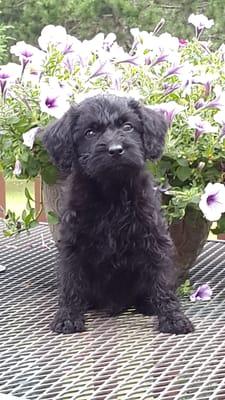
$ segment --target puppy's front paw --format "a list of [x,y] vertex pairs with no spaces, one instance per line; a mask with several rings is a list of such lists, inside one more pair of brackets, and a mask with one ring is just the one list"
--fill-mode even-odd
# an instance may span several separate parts
[[50,323],[50,327],[54,332],[59,333],[68,334],[77,332],[81,332],[85,330],[84,321],[84,316],[80,315],[75,316],[66,309],[59,309],[56,314],[51,324]]
[[159,328],[160,332],[164,333],[179,334],[185,334],[190,333],[194,331],[194,327],[190,320],[182,313],[174,313],[174,314],[167,316],[159,317]]

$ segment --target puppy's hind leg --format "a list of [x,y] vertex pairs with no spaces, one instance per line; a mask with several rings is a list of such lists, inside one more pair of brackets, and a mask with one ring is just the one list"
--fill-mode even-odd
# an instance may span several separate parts
[[[169,288],[165,280],[160,273],[156,273],[154,277],[149,280],[148,293],[143,300],[145,314],[150,315],[157,315],[159,320],[159,328],[160,332],[166,333],[179,334],[186,334],[194,331],[194,328],[191,322],[185,315],[181,309],[178,299],[174,291]],[[145,286],[145,294],[147,288]]]
[[135,303],[134,305],[137,312],[147,316],[153,316],[154,314],[154,310],[152,309],[151,308],[150,304],[148,300],[148,294],[145,294],[145,296],[142,292],[142,295],[140,295],[136,298]]

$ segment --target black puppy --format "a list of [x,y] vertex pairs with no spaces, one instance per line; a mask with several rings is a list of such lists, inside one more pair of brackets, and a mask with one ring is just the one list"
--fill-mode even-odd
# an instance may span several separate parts
[[183,334],[193,331],[193,326],[181,310],[176,295],[172,289],[173,263],[173,250],[167,227],[161,215],[159,200],[154,191],[152,177],[145,169],[145,159],[155,160],[160,156],[163,148],[167,125],[162,116],[151,110],[142,106],[134,100],[110,95],[103,95],[90,98],[71,108],[59,121],[47,128],[43,142],[56,165],[63,170],[72,171],[68,180],[68,188],[69,194],[61,220],[61,229],[59,277],[59,307],[51,327],[55,332],[70,333],[84,330],[84,313],[89,307],[106,308],[114,315],[132,305],[139,311],[148,315],[158,315],[160,332]]

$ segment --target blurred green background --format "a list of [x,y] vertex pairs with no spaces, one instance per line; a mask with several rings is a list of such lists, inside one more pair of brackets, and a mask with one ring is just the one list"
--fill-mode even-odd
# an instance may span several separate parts
[[[39,0],[35,2],[32,0],[21,1],[17,0],[0,0],[0,37],[1,35],[1,28],[6,30],[8,38],[9,44],[13,44],[16,41],[22,40],[31,44],[38,45],[37,40],[43,27],[49,24],[60,25],[64,26],[69,34],[77,36],[80,39],[89,39],[99,32],[116,32],[119,42],[125,46],[129,46],[131,41],[130,28],[134,27],[138,27],[142,30],[152,31],[161,19],[165,18],[165,23],[162,29],[162,33],[166,31],[181,38],[190,38],[194,33],[194,28],[188,22],[188,18],[191,13],[202,13],[208,17],[214,19],[215,24],[206,35],[212,40],[213,44],[221,44],[225,39],[224,23],[225,19],[225,8],[223,0],[116,0]],[[9,54],[6,50],[3,61],[5,62],[10,58]],[[5,45],[0,39],[0,47]]]
[[32,182],[27,183],[27,182],[14,179],[8,179],[6,183],[6,210],[9,209],[13,210],[16,214],[20,215],[23,210],[26,206],[26,199],[24,194],[25,186],[27,187],[32,197],[34,196],[34,183]]

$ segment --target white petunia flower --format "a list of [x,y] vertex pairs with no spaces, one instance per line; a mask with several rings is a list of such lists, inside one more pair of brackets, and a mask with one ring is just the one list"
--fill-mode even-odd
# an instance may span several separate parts
[[155,110],[163,112],[169,127],[171,127],[174,117],[185,109],[185,108],[186,107],[182,106],[174,101],[169,101],[171,102],[157,104],[153,106],[148,107]]
[[24,145],[25,145],[31,149],[33,148],[33,146],[36,134],[39,129],[40,128],[37,127],[33,128],[23,134],[23,141]]
[[220,183],[208,183],[208,184],[205,188],[204,192],[199,203],[199,207],[207,220],[212,221],[217,221],[221,218],[221,214],[225,212],[225,185]]
[[225,135],[225,108],[222,112],[222,110],[218,112],[214,115],[214,119],[217,123],[221,125],[222,127],[220,134],[220,139],[223,139]]
[[24,68],[29,63],[31,63],[35,56],[38,59],[42,58],[44,53],[37,48],[24,42],[25,41],[20,41],[16,43],[16,45],[11,46],[10,50],[11,54],[18,56],[23,67]]
[[210,29],[214,24],[213,18],[209,20],[205,15],[201,14],[193,14],[193,13],[189,16],[188,21],[190,23],[199,29],[205,28]]
[[52,78],[49,83],[45,82],[41,82],[40,87],[40,107],[41,111],[46,113],[56,118],[61,118],[70,107],[69,98],[70,98],[67,86],[60,86],[59,81],[58,83],[57,79]]
[[200,116],[189,116],[188,119],[188,124],[190,128],[195,129],[195,137],[196,141],[203,133],[213,133],[218,131],[218,129],[217,128],[212,126],[208,121],[202,120]]
[[223,110],[225,109],[225,92],[220,85],[216,85],[214,89],[214,91],[216,95],[216,97],[212,100],[206,103],[205,102],[204,108],[211,108]]
[[188,22],[193,25],[194,25],[196,33],[196,37],[199,38],[204,29],[210,29],[214,24],[214,23],[213,19],[210,19],[210,20],[205,16],[202,14],[191,14],[188,19]]
[[223,125],[225,124],[225,109],[224,111],[220,111],[215,114],[214,116],[214,120],[220,124]]
[[43,28],[41,32],[41,36],[38,38],[38,42],[41,49],[45,51],[47,51],[48,50],[50,45],[54,45],[55,46],[63,44],[61,43],[66,43],[67,39],[67,35],[65,27],[52,25],[48,25]]
[[8,87],[10,87],[10,85],[16,81],[16,79],[20,77],[21,75],[22,70],[20,65],[13,63],[8,63],[8,64],[0,66],[0,91],[2,94],[3,95]]

